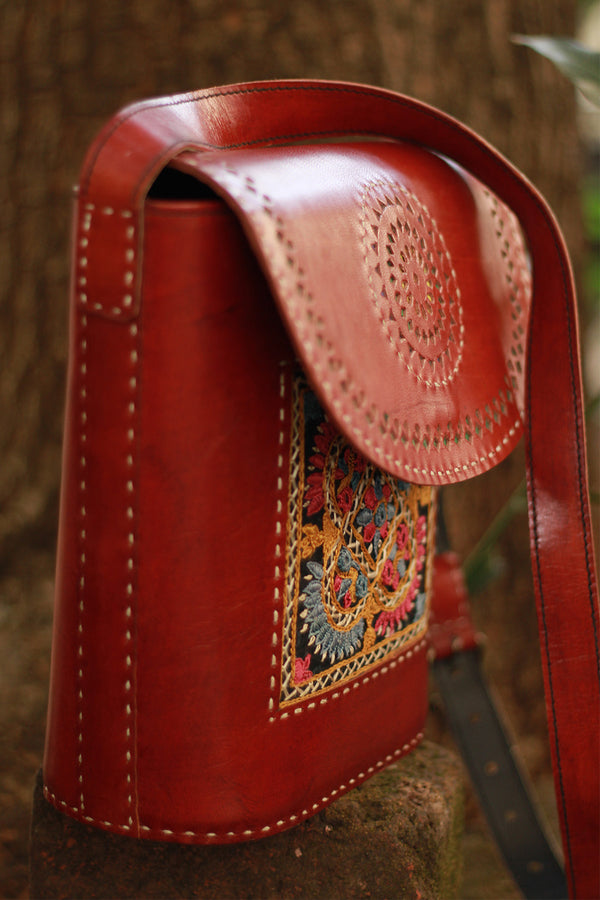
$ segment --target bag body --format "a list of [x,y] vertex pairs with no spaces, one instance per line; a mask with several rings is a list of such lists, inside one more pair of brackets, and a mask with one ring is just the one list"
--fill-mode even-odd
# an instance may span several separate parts
[[[44,769],[46,799],[83,822],[133,836],[198,843],[253,839],[290,827],[411,749],[420,741],[427,707],[428,622],[431,603],[437,486],[477,475],[504,459],[523,434],[531,280],[528,253],[515,214],[481,178],[439,154],[448,120],[431,116],[433,149],[414,144],[421,104],[403,126],[407,140],[375,126],[397,95],[351,86],[293,83],[233,87],[152,102],[123,111],[103,130],[85,163],[75,209],[71,337],[51,687]],[[337,99],[348,103],[328,122]]]
[[[413,746],[422,726],[426,702],[425,561],[433,514],[432,492],[386,478],[361,459],[331,429],[313,392],[297,373],[294,356],[262,276],[235,219],[220,203],[149,205],[146,218],[143,316],[123,326],[88,315],[78,329],[73,394],[86,393],[86,402],[73,417],[72,462],[67,462],[59,597],[75,617],[61,632],[61,699],[71,697],[77,705],[56,710],[57,741],[44,769],[65,782],[60,795],[85,821],[110,822],[115,829],[142,835],[204,841],[256,836],[300,819],[333,794]],[[342,465],[363,495],[353,518],[384,516],[407,536],[402,555],[412,554],[403,576],[405,598],[416,588],[412,611],[368,652],[364,646],[364,616],[337,629],[327,626],[321,591],[332,604],[334,588],[322,586],[325,564],[330,583],[343,574],[343,530],[351,502],[352,480],[342,500],[323,500],[331,512],[307,516],[305,497],[335,475]],[[303,627],[300,595],[319,605],[309,612],[310,638],[321,634],[322,654],[298,651],[294,633]],[[413,686],[391,730],[388,704],[405,679]],[[364,559],[379,541],[364,538],[369,523],[354,526]],[[327,558],[323,558],[323,527],[339,532]],[[311,555],[301,549],[302,542],[320,541]],[[165,258],[177,259],[176,284]],[[370,565],[361,576],[380,584]],[[327,472],[308,460],[323,455]],[[387,679],[392,694],[379,689]],[[390,611],[399,608],[394,591]],[[66,723],[80,722],[76,734]]]

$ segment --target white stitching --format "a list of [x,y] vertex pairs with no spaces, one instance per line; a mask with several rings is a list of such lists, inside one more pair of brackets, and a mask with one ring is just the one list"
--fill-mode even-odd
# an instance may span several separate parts
[[[312,295],[304,273],[291,254],[293,248],[285,236],[285,224],[281,216],[275,214],[270,197],[262,195],[263,209],[266,215],[260,219],[255,208],[246,211],[263,235],[271,231],[278,242],[286,247],[287,264],[294,267],[293,278],[288,267],[279,268],[277,259],[271,255],[271,261],[275,264],[279,281],[296,311],[305,349],[314,352],[313,339],[320,345],[324,344],[323,321],[319,318],[315,321],[310,305]],[[378,455],[385,460],[388,468],[404,470],[419,479],[439,481],[445,478],[469,477],[469,468],[476,474],[480,467],[496,461],[503,448],[498,445],[480,455],[476,454],[458,467],[446,468],[410,465],[400,460],[396,454],[377,448]],[[436,434],[424,444],[421,437],[415,450],[409,452],[446,453],[446,442],[454,446],[456,438],[464,449],[465,443],[477,440],[488,441],[483,427],[468,439],[463,433],[463,421],[448,423],[454,434],[447,433],[448,442],[442,433]],[[228,189],[244,208],[244,191],[256,194],[256,187],[249,182],[228,162],[219,174],[229,176]],[[372,448],[371,429],[363,427],[348,413],[343,403],[334,397],[333,404],[338,415],[344,418],[356,441],[362,442],[364,446]],[[356,388],[341,364],[335,375],[345,394],[351,397],[357,410],[364,409],[364,397],[360,392],[352,394]],[[320,355],[314,362],[319,371],[321,387],[327,392],[333,391],[327,378],[330,373],[328,361],[324,364]],[[524,425],[518,418],[502,437],[502,445],[507,446]],[[403,442],[401,431],[397,434],[381,424],[383,434],[388,443],[397,444]],[[504,401],[504,392],[501,388],[498,395],[490,401],[500,409],[498,400]],[[414,425],[408,440],[416,440],[418,425]],[[507,375],[506,382],[509,392],[513,393],[513,387]],[[375,408],[374,413],[383,422],[384,417]],[[333,347],[329,344],[325,349],[330,357]]]
[[289,707],[277,715],[271,716],[269,720],[271,723],[289,718],[291,714],[297,715],[305,711],[315,709],[318,705],[323,706],[332,700],[336,700],[361,686],[366,684],[382,675],[383,676],[394,670],[397,666],[410,659],[428,646],[428,639],[426,635],[420,641],[379,668],[372,670],[366,674],[356,678],[345,687],[325,696],[316,697],[307,703],[301,700],[295,701],[299,704],[293,708]]
[[80,805],[82,812],[85,808],[83,765],[83,741],[84,723],[83,702],[84,698],[83,687],[84,624],[86,576],[87,540],[86,472],[87,462],[86,453],[87,433],[86,428],[88,419],[86,403],[87,399],[87,340],[86,336],[87,320],[86,315],[80,315],[80,339],[79,348],[80,354],[79,373],[80,421],[79,442],[79,509],[81,522],[79,532],[79,580],[78,603],[78,622],[77,627],[78,637],[77,660],[77,776]]
[[[290,815],[284,819],[280,819],[274,824],[238,832],[229,831],[221,834],[213,832],[198,832],[190,831],[178,832],[168,829],[152,829],[147,826],[140,826],[139,830],[148,837],[157,836],[172,837],[176,839],[187,838],[197,838],[225,843],[233,839],[243,837],[249,838],[278,831],[297,822],[300,817],[306,818],[333,801],[338,795],[344,793],[385,767],[401,758],[420,744],[423,739],[423,733],[419,732],[415,737],[374,764],[365,772],[361,772],[355,777],[333,789],[309,808]],[[58,799],[45,785],[43,791],[45,798],[54,805],[87,822],[116,830],[129,831],[129,826],[118,825],[82,816],[82,811],[76,807],[69,806],[63,801]]]
[[[121,306],[115,304],[108,308],[103,302],[95,301],[92,305],[94,311],[108,313],[116,317],[121,317],[125,311],[129,311],[132,307],[134,302],[136,274],[136,238],[137,232],[134,220],[134,213],[131,209],[115,210],[109,206],[98,208],[92,203],[88,203],[83,206],[80,224],[80,231],[81,235],[78,241],[79,246],[83,251],[88,245],[88,235],[92,231],[94,216],[113,217],[117,216],[123,219],[125,240],[127,243],[123,255],[124,268],[122,281],[123,291],[121,298]],[[89,297],[84,289],[87,284],[87,278],[85,274],[90,259],[82,253],[77,260],[78,271],[77,276],[77,282],[81,289],[78,295],[79,302],[86,307],[89,303]]]
[[[335,678],[328,684],[316,684],[311,691],[302,691],[294,697],[286,696],[282,703],[282,696],[275,698],[276,702],[270,704],[269,709],[279,706],[270,719],[272,723],[301,713],[306,709],[313,709],[350,692],[354,688],[389,671],[389,665],[383,665],[386,659],[392,661],[392,669],[398,664],[393,659],[398,656],[408,659],[423,646],[425,626],[415,632],[415,628],[394,646],[383,649],[368,665],[357,666],[342,678]],[[296,570],[290,559],[300,552],[295,545],[297,537],[293,523],[297,508],[301,503],[301,499],[293,489],[288,491],[288,533],[286,549],[287,570],[286,581],[286,598],[296,590]],[[289,479],[292,484],[295,479],[294,472],[300,464],[301,446],[303,436],[301,428],[290,428]],[[287,602],[284,614],[284,628],[282,636],[282,656],[284,661],[289,661],[293,639],[289,617],[290,613]],[[282,663],[282,679],[281,694],[291,673],[289,667],[283,672],[284,663]],[[432,492],[432,505],[431,516],[433,517],[434,497]],[[334,691],[336,692],[323,697],[324,693]],[[295,420],[297,412],[291,417]],[[298,401],[294,396],[294,404]]]
[[134,323],[128,328],[133,349],[128,350],[128,357],[134,373],[128,380],[130,394],[126,401],[126,408],[128,413],[125,487],[125,509],[124,518],[127,530],[128,542],[128,551],[126,563],[125,605],[123,626],[125,639],[124,654],[124,695],[126,723],[126,763],[127,801],[129,809],[128,826],[134,827],[134,814],[137,821],[137,779],[135,677],[135,646],[132,632],[135,560],[136,548],[135,481],[134,463],[135,455],[137,403],[137,393],[139,381],[138,367],[140,356],[138,345],[138,326]]
[[[278,626],[280,615],[281,592],[279,586],[281,571],[280,567],[281,549],[279,541],[285,536],[285,524],[283,513],[286,507],[283,498],[284,480],[282,476],[284,465],[283,454],[279,453],[277,460],[277,494],[276,507],[277,515],[275,529],[278,542],[275,548],[275,561],[274,572],[275,584],[273,594],[274,599],[272,646],[275,650],[279,643],[279,631]],[[285,367],[287,363],[282,360],[279,381],[279,395],[280,401],[279,418],[280,426],[278,441],[280,448],[284,445],[286,435],[285,431],[286,415],[286,374]],[[270,680],[271,693],[268,703],[268,708],[271,713],[275,707],[277,694],[277,680],[273,674]],[[271,660],[271,669],[277,669],[277,655],[274,651]]]

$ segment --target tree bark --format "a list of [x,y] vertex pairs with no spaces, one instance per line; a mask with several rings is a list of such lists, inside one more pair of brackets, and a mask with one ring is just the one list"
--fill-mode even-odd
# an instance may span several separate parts
[[62,397],[65,365],[67,279],[70,194],[85,147],[103,121],[124,103],[149,95],[181,91],[216,83],[277,77],[338,78],[379,84],[417,96],[463,119],[504,151],[536,181],[555,207],[577,256],[580,244],[579,213],[575,187],[579,163],[572,91],[547,63],[509,42],[511,32],[572,34],[575,25],[573,0],[419,0],[336,0],[332,2],[263,0],[136,0],[132,2],[77,0],[6,0],[1,4],[0,59],[3,87],[0,160],[9,175],[0,185],[0,421],[0,560],[23,530],[40,529],[47,540],[54,526],[60,454]]
[[[284,77],[317,77],[373,83],[414,95],[456,115],[497,146],[542,189],[561,221],[577,267],[582,248],[578,193],[579,153],[572,88],[547,62],[509,40],[512,33],[573,35],[575,26],[576,0],[249,0],[0,0],[0,169],[7,174],[0,181],[0,572],[0,591],[11,609],[19,603],[48,603],[48,578],[38,598],[28,589],[21,595],[14,585],[33,553],[44,552],[49,559],[55,541],[67,336],[67,311],[71,192],[87,144],[104,121],[125,103],[141,98],[231,82]],[[493,634],[491,667],[509,685],[508,698],[520,729],[539,731],[544,727],[538,668],[531,666],[531,643],[536,632],[529,577],[527,525],[521,520],[505,539],[503,549],[511,567],[493,591],[486,592],[477,615]],[[488,475],[450,492],[450,527],[457,550],[468,551],[523,473],[518,454]],[[32,678],[34,650],[24,643],[13,669],[24,679]],[[0,629],[0,654],[14,645],[13,631]],[[30,615],[14,619],[32,627]]]

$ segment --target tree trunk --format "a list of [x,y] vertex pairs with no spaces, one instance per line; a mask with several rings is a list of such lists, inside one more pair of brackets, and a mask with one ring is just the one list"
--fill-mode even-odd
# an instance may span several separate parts
[[571,34],[575,25],[573,0],[419,0],[332,0],[221,2],[217,0],[136,0],[132,2],[77,0],[4,0],[1,10],[0,51],[4,90],[0,159],[10,177],[2,180],[0,210],[0,357],[3,365],[0,374],[0,560],[23,530],[42,527],[48,537],[55,521],[66,338],[67,265],[70,210],[69,194],[86,145],[103,121],[122,104],[140,97],[241,80],[298,76],[348,79],[384,85],[432,102],[472,125],[528,173],[552,202],[577,256],[580,244],[577,192],[578,153],[572,91],[547,63],[509,42],[511,32]]
[[[286,77],[317,77],[373,83],[414,95],[456,115],[497,146],[538,185],[558,214],[577,264],[581,250],[578,190],[579,158],[573,91],[550,64],[509,40],[512,33],[573,35],[576,0],[235,0],[0,0],[0,52],[1,88],[0,168],[8,175],[0,181],[0,571],[6,572],[0,586],[9,616],[0,620],[0,653],[13,654],[6,670],[26,685],[41,675],[29,670],[40,643],[28,644],[26,631],[49,619],[47,561],[44,592],[15,587],[15,577],[27,572],[32,554],[41,553],[50,561],[55,539],[65,370],[71,191],[87,144],[104,121],[123,104],[139,98],[237,81]],[[530,665],[530,638],[536,632],[528,571],[526,523],[520,522],[504,542],[511,569],[495,590],[487,592],[479,616],[489,625],[500,650],[492,667],[509,682],[509,697],[521,728],[532,728],[530,690],[539,698],[539,671]],[[457,549],[467,552],[522,475],[522,462],[517,455],[489,475],[450,492],[450,527]],[[38,715],[29,746],[39,752],[43,715],[39,692],[35,692],[35,711],[9,703],[4,707],[27,721]],[[525,641],[513,641],[515,617],[525,622]],[[533,727],[541,729],[544,713],[538,698],[534,704]],[[6,731],[0,721],[0,733],[16,734],[17,747],[24,728]],[[503,603],[503,591],[519,603]]]

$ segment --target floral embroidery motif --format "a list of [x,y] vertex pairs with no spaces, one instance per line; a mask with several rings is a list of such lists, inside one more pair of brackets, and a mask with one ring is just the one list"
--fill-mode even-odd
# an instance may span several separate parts
[[422,637],[426,627],[429,542],[433,519],[433,488],[405,483],[375,467],[350,445],[328,421],[316,397],[300,377],[295,383],[290,475],[287,599],[284,626],[282,679],[280,703],[284,705],[341,684],[388,658],[391,654]]

